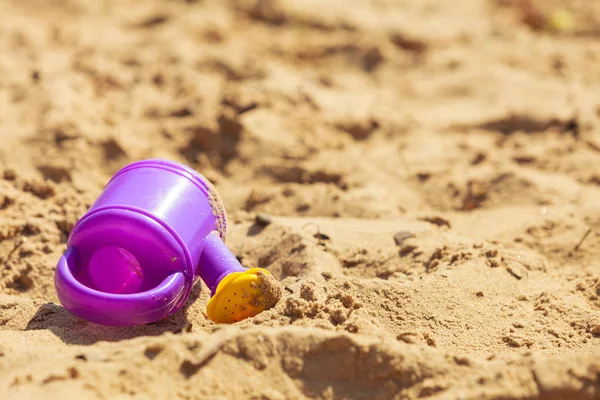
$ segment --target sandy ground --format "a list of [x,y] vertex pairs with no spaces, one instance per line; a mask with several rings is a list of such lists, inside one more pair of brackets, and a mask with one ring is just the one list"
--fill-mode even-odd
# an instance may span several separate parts
[[[161,1],[0,0],[0,390],[2,399],[414,399],[600,399],[600,2],[594,0],[544,1],[537,10],[514,0],[328,0]],[[86,211],[111,175],[126,163],[153,156],[185,162],[213,181],[224,199],[230,218],[229,245],[246,266],[268,268],[286,287],[277,307],[233,326],[216,326],[206,318],[207,288],[197,285],[185,309],[167,320],[136,328],[106,328],[76,318],[59,306],[53,286],[54,269],[73,224]],[[263,229],[253,224],[257,213],[271,214],[273,222]]]

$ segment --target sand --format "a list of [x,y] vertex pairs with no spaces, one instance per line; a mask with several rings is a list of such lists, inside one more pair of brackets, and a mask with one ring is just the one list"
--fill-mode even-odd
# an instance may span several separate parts
[[[600,399],[600,5],[589,0],[551,0],[528,5],[516,0],[397,1],[383,0],[209,0],[167,1],[1,0],[0,5],[0,397],[4,399],[495,399]],[[154,156],[181,161],[203,173],[218,189],[228,212],[228,245],[247,267],[265,267],[283,284],[283,297],[273,309],[234,325],[216,326],[206,317],[207,288],[198,283],[184,310],[163,321],[134,328],[107,328],[77,319],[59,305],[53,286],[54,270],[74,223],[89,207],[112,174],[127,163]]]

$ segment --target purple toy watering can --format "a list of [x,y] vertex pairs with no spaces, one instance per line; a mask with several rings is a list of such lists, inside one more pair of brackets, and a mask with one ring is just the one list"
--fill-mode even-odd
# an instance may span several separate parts
[[192,169],[181,164],[166,160],[152,159],[129,164],[114,175],[91,208],[75,225],[69,237],[67,250],[58,262],[55,278],[56,293],[64,307],[79,317],[99,324],[119,326],[138,325],[157,321],[174,313],[181,308],[190,294],[195,278],[200,277],[212,292],[207,308],[207,314],[212,321],[223,323],[232,323],[254,315],[273,306],[282,294],[279,285],[267,271],[259,268],[245,269],[224,244],[226,232],[226,213],[222,202],[213,186],[201,175]]

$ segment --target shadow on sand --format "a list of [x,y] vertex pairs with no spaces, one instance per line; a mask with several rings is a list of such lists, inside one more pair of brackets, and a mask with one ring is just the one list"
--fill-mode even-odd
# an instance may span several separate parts
[[33,317],[28,323],[25,330],[49,330],[61,339],[65,344],[89,345],[101,341],[119,341],[125,339],[129,339],[140,336],[156,336],[166,332],[176,333],[187,329],[190,325],[187,316],[187,310],[200,296],[202,289],[201,282],[196,282],[191,293],[184,306],[176,313],[165,319],[146,325],[130,327],[114,327],[99,325],[80,319],[61,306],[53,303],[46,303],[41,305]]

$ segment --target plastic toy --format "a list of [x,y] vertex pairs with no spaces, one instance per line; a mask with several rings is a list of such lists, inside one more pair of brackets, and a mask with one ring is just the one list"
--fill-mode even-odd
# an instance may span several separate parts
[[281,295],[279,283],[263,268],[245,269],[224,244],[226,233],[226,213],[222,202],[213,186],[201,175],[189,167],[171,161],[154,159],[129,164],[114,175],[91,208],[75,225],[69,237],[67,250],[58,263],[55,276],[55,285],[59,300],[65,308],[81,318],[104,325],[123,326],[139,325],[158,321],[178,311],[189,297],[195,278],[200,277],[212,292],[206,311],[210,319],[218,323],[233,323],[252,316],[275,305]]

